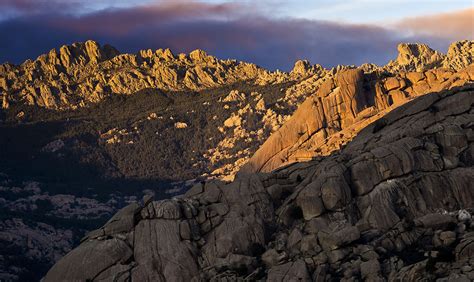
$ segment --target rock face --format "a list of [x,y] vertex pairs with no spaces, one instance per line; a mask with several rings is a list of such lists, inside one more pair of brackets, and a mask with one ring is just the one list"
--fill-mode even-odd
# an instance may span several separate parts
[[391,110],[396,108],[417,96],[467,84],[474,81],[474,68],[472,66],[457,72],[449,71],[445,69],[436,69],[423,72],[402,72],[394,76],[385,77],[372,74],[366,74],[360,69],[345,70],[337,73],[336,77],[326,80],[316,93],[310,96],[298,109],[289,120],[264,143],[241,170],[243,172],[268,172],[287,164],[329,154],[338,149],[353,138],[361,129]]
[[448,68],[455,69],[461,69],[466,66],[471,65],[474,61],[474,42],[472,41],[465,40],[463,41],[455,42],[451,44],[448,50],[446,59],[443,63],[443,66]]
[[[472,88],[465,87],[424,95],[399,107],[365,128],[341,151],[304,163],[295,163],[270,173],[242,175],[229,185],[219,181],[197,184],[184,195],[169,200],[153,201],[146,197],[140,205],[135,203],[123,209],[104,226],[85,237],[80,245],[57,263],[46,275],[45,281],[108,280],[132,280],[186,281],[240,279],[278,281],[290,280],[315,281],[362,279],[369,280],[414,281],[422,278],[432,280],[439,278],[473,280],[474,231],[471,217],[474,201],[474,93]],[[357,91],[365,87],[357,82],[364,76],[360,71],[354,70],[337,77],[336,82],[346,98],[365,104],[368,97]],[[360,109],[358,103],[351,103],[346,120],[352,120]],[[319,124],[318,115],[305,115],[308,128]],[[342,89],[343,82],[352,88]]]
[[445,57],[446,56],[432,49],[425,44],[417,44],[403,43],[399,44],[397,48],[399,53],[397,59],[389,63],[389,66],[400,71],[414,70],[417,71],[423,71],[440,65]]
[[425,44],[400,43],[397,48],[399,53],[397,59],[390,62],[383,68],[389,72],[412,71],[420,72],[436,68],[444,67],[445,68],[458,71],[472,64],[473,63],[474,47],[473,41],[463,40],[451,44],[446,55],[432,49]]

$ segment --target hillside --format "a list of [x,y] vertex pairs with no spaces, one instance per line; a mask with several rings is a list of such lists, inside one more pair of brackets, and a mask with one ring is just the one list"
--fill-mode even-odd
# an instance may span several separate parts
[[[101,173],[138,178],[164,178],[182,169],[184,171],[171,180],[193,179],[200,176],[230,179],[269,136],[281,126],[307,97],[318,92],[320,87],[329,94],[333,90],[337,72],[356,66],[339,66],[329,70],[305,61],[298,61],[291,72],[269,71],[249,63],[217,59],[200,50],[185,54],[174,55],[170,50],[144,50],[134,54],[122,54],[110,45],[101,46],[93,40],[59,48],[17,66],[6,64],[0,66],[0,95],[3,99],[1,115],[8,125],[22,127],[24,123],[53,122],[75,124],[74,129],[66,135],[90,136],[89,147],[97,147],[111,161],[101,160],[97,165],[104,168]],[[453,42],[445,56],[423,44],[399,44],[399,56],[384,67],[369,64],[359,67],[366,73],[369,80],[383,80],[393,76],[402,82],[398,89],[386,89],[393,86],[382,85],[378,94],[384,109],[432,89],[439,90],[462,84],[471,78],[456,75],[472,63],[474,51],[474,43],[470,41]],[[427,82],[425,75],[428,70],[440,68],[447,71],[432,71]],[[406,77],[409,72],[423,72],[419,81],[417,75]],[[179,124],[187,127],[182,130],[172,129]],[[359,109],[369,108],[374,105],[358,105]],[[169,163],[171,155],[176,159],[175,163]],[[328,130],[327,137],[336,131]],[[450,79],[451,85],[443,82]]]
[[[383,123],[376,122],[366,127],[341,150],[325,157],[303,163],[296,163],[266,174],[242,175],[229,185],[219,181],[197,184],[184,195],[169,200],[153,201],[148,197],[121,210],[102,227],[88,234],[79,246],[64,257],[46,274],[45,281],[76,280],[117,280],[126,281],[161,280],[233,280],[238,279],[280,281],[295,279],[302,281],[351,281],[351,279],[405,281],[424,279],[472,280],[474,275],[472,268],[474,249],[472,217],[474,198],[474,145],[473,141],[474,99],[473,87],[457,88],[452,90],[427,94],[397,108],[383,117]],[[306,122],[311,123],[315,118],[307,115]]]

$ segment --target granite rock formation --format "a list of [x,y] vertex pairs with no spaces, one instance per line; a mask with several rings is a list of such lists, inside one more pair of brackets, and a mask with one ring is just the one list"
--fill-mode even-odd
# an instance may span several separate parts
[[[295,279],[302,281],[350,281],[354,279],[404,281],[445,279],[474,280],[474,227],[471,216],[474,202],[474,93],[471,87],[458,87],[451,90],[427,94],[398,107],[365,128],[341,150],[328,156],[289,165],[269,173],[243,174],[230,184],[217,181],[197,184],[184,195],[168,200],[155,201],[147,197],[122,209],[101,228],[89,233],[78,247],[61,259],[46,275],[45,281],[88,280],[141,281],[145,280],[166,281],[230,280],[237,279],[280,281]],[[363,74],[354,70],[339,80],[353,83]],[[309,115],[305,119],[308,124],[319,122],[315,116]]]
[[397,48],[399,53],[396,59],[389,62],[384,68],[392,73],[398,71],[415,71],[419,72],[442,67],[452,70],[460,70],[473,63],[474,46],[473,41],[464,40],[462,41],[454,42],[449,46],[447,54],[443,54],[430,48],[427,44],[403,43],[399,44]]
[[474,82],[474,65],[456,72],[441,68],[420,72],[402,72],[385,77],[373,73],[367,74],[361,69],[354,69],[341,71],[333,78],[327,79],[317,92],[309,97],[283,126],[269,137],[242,169],[243,172],[268,172],[291,162],[311,159],[316,156],[327,155],[340,148],[358,134],[359,131],[391,110],[396,108],[418,96],[468,84]]
[[80,107],[92,102],[97,102],[113,94],[121,94],[128,95],[147,88],[157,88],[168,91],[175,91],[182,90],[193,91],[260,77],[268,77],[271,81],[273,74],[252,64],[230,60],[220,60],[208,55],[203,50],[195,50],[188,54],[174,55],[169,49],[163,50],[142,50],[137,54],[121,54],[114,48],[108,45],[101,47],[96,41],[88,41],[84,43],[76,43],[70,46],[62,46],[59,50],[53,49],[47,54],[41,55],[35,61],[29,60],[18,66],[3,63],[0,67],[0,89],[4,94],[4,101],[15,101],[55,109],[64,109]]
[[[220,60],[201,50],[195,50],[188,54],[173,54],[170,49],[142,50],[135,54],[122,54],[110,45],[100,46],[96,41],[89,41],[62,46],[59,50],[53,49],[47,54],[43,54],[35,60],[27,60],[22,65],[4,64],[0,65],[0,90],[3,108],[7,108],[11,101],[55,109],[67,109],[81,107],[91,103],[100,101],[113,94],[131,94],[147,88],[157,88],[167,91],[193,91],[230,84],[245,80],[257,80],[261,84],[275,83],[289,80],[298,81],[316,75],[320,75],[323,68],[319,65],[312,65],[307,61],[297,61],[293,70],[288,73],[267,71],[253,64],[231,60]],[[402,44],[398,46],[399,54],[397,59],[382,67],[375,66],[371,69],[382,69],[390,72],[409,71],[422,71],[443,66],[457,71],[471,64],[474,50],[472,41],[460,41],[452,44],[446,55],[434,50],[423,44]]]
[[[135,54],[122,54],[110,45],[100,46],[96,41],[87,42],[63,46],[39,57],[35,60],[28,60],[19,66],[8,64],[0,65],[0,97],[4,112],[16,104],[25,104],[38,107],[64,111],[86,107],[99,103],[108,97],[120,95],[133,95],[142,91],[163,91],[173,96],[178,92],[195,92],[221,87],[231,87],[236,83],[246,82],[248,91],[239,93],[246,98],[239,102],[223,99],[223,106],[227,111],[224,122],[219,127],[218,143],[208,148],[204,158],[197,161],[196,177],[231,179],[263,143],[289,119],[297,108],[307,97],[322,94],[331,96],[321,100],[338,106],[324,104],[324,111],[332,115],[327,121],[333,128],[318,131],[319,139],[328,138],[341,131],[348,121],[338,122],[331,119],[341,119],[333,115],[345,115],[344,108],[336,109],[350,97],[341,98],[335,89],[342,72],[355,68],[355,66],[338,66],[332,69],[326,69],[319,65],[312,65],[306,60],[298,60],[290,72],[268,71],[253,64],[231,60],[220,60],[198,49],[188,54],[173,54],[170,49],[142,50]],[[363,120],[362,114],[373,115],[374,111],[367,113],[368,109],[373,107],[376,112],[388,107],[394,107],[407,100],[431,90],[436,91],[450,87],[445,80],[452,74],[457,78],[459,73],[473,62],[474,42],[466,40],[452,43],[446,55],[423,44],[400,44],[398,57],[385,66],[368,65],[359,67],[364,71],[364,79],[383,79],[384,75],[394,76],[400,85],[388,85],[397,81],[387,78],[387,84],[383,85],[376,94],[381,97],[376,105],[372,105],[373,98],[358,106],[364,113],[355,113]],[[119,142],[137,143],[140,134],[130,134],[124,137],[120,134],[114,134],[105,140],[106,144],[118,147]],[[357,132],[349,131],[341,141],[337,136],[326,146],[332,149],[321,149],[328,153],[347,141]],[[256,90],[263,85],[270,86],[284,85],[274,99],[267,99],[267,93]],[[134,132],[140,127],[136,122],[125,128],[110,127],[107,131]],[[311,157],[313,153],[302,152],[290,158],[302,159],[306,156]],[[17,120],[22,121],[29,117],[22,111],[18,111]],[[453,86],[467,82],[471,77],[461,77]],[[104,131],[96,135],[98,143],[103,143]],[[259,154],[250,161],[252,166]],[[240,90],[235,88],[225,95]],[[416,71],[423,74],[408,74]],[[205,99],[204,103],[214,103]]]
[[397,48],[399,53],[395,61],[391,61],[388,65],[391,69],[395,69],[401,71],[413,70],[418,71],[422,71],[433,68],[440,65],[446,56],[432,49],[425,44],[401,43],[403,44],[399,44]]
[[[217,59],[200,50],[176,55],[169,50],[143,50],[135,54],[122,54],[110,46],[89,41],[65,46],[18,65],[0,64],[0,136],[0,160],[0,212],[7,220],[0,227],[0,280],[38,280],[52,264],[74,246],[86,231],[97,227],[120,208],[145,194],[154,194],[157,200],[170,197],[202,179],[232,180],[245,163],[250,162],[242,171],[268,171],[291,163],[325,157],[340,149],[353,139],[362,129],[397,107],[419,96],[472,82],[473,41],[453,42],[446,55],[419,44],[400,44],[398,58],[386,65],[338,66],[329,70],[301,59],[290,72],[268,71],[249,63]],[[304,133],[306,121],[292,117],[299,106],[307,108],[311,101],[321,101],[322,119],[308,122],[313,125],[321,123],[320,130]],[[287,130],[292,123],[302,131],[286,131],[290,147],[275,152],[280,159],[259,152],[268,150],[270,140],[251,158],[270,135]],[[276,271],[294,273],[290,264]],[[286,195],[289,191],[274,187],[273,193]],[[58,243],[51,246],[47,236],[53,237]],[[267,165],[261,166],[260,160],[270,160]],[[159,181],[141,183],[138,179]],[[38,189],[30,189],[33,182]]]
[[443,67],[460,70],[466,66],[471,65],[474,61],[474,42],[472,41],[465,40],[463,41],[455,42],[451,44],[448,50],[446,58],[443,63]]

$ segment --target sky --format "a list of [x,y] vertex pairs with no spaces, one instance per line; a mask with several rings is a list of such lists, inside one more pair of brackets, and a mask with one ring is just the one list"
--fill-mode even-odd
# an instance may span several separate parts
[[290,70],[297,59],[307,59],[311,62],[330,67],[340,64],[386,63],[397,56],[396,45],[401,42],[412,42],[425,43],[445,53],[451,42],[459,40],[474,40],[474,0],[294,0],[290,1],[272,0],[193,0],[33,0],[0,0],[0,63],[7,62],[18,64],[29,58],[33,59],[51,49],[64,45],[91,39],[103,44],[110,44],[125,53],[134,53],[141,49],[171,48],[174,53],[187,52],[200,48],[222,59],[230,58],[252,62],[269,69]]

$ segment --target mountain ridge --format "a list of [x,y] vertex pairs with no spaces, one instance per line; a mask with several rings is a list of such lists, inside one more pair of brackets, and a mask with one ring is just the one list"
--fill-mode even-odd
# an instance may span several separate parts
[[[291,71],[287,73],[278,71],[271,72],[252,64],[230,60],[219,60],[198,49],[188,54],[175,55],[168,49],[142,50],[135,54],[121,54],[111,46],[100,47],[94,40],[61,47],[58,52],[54,49],[48,54],[42,55],[35,61],[26,62],[13,72],[3,72],[3,85],[0,71],[0,97],[3,92],[3,108],[18,104],[25,104],[64,111],[90,107],[109,97],[131,96],[140,92],[160,93],[167,92],[198,93],[210,88],[218,91],[219,87],[232,87],[233,83],[245,84],[248,91],[240,93],[243,99],[239,101],[221,98],[224,108],[228,113],[215,115],[211,118],[222,116],[225,120],[219,128],[218,143],[204,153],[204,163],[210,163],[211,168],[200,175],[204,177],[220,177],[230,180],[266,139],[283,125],[302,102],[308,97],[318,92],[321,87],[329,88],[327,80],[332,81],[340,71],[358,68],[354,66],[338,66],[329,70],[304,60],[297,61]],[[398,44],[399,56],[385,66],[366,64],[358,67],[366,73],[372,73],[379,77],[396,76],[400,73],[423,72],[434,68],[457,72],[472,62],[474,51],[474,42],[465,40],[452,43],[446,56],[422,44]],[[132,136],[136,126],[126,126],[129,128],[120,128],[110,127],[96,135],[106,137],[105,132],[113,133],[105,141],[112,145],[125,139],[129,142],[137,142],[136,138],[131,139],[118,132]],[[276,100],[254,90],[263,87],[272,87],[280,84],[288,86],[281,88]],[[402,88],[396,93],[390,94],[388,98],[399,102],[413,96]],[[19,108],[16,113],[18,121],[26,121],[31,117]],[[26,70],[37,74],[46,73],[46,77],[31,78]],[[47,73],[51,68],[57,72],[58,81],[54,79],[54,73]],[[149,115],[156,116],[156,111],[149,111]],[[168,98],[175,97],[181,94],[172,94]],[[211,100],[202,103],[215,103]],[[55,90],[51,92],[50,83]],[[15,79],[24,83],[16,83]]]
[[[271,72],[253,64],[231,60],[220,60],[198,49],[186,54],[174,55],[170,49],[141,50],[136,54],[122,54],[116,49],[109,45],[100,46],[97,42],[90,40],[85,42],[61,46],[59,50],[53,49],[47,54],[40,55],[35,61],[29,60],[17,66],[10,64],[0,65],[0,89],[2,93],[3,107],[14,101],[22,101],[28,104],[57,109],[74,108],[84,106],[86,102],[96,102],[111,94],[129,94],[147,88],[158,88],[171,91],[184,90],[190,91],[229,84],[240,80],[257,79],[256,83],[260,85],[285,81],[295,80],[317,74],[337,71],[338,67],[328,70],[319,65],[311,65],[308,61],[302,60],[295,62],[294,68],[288,73],[277,71]],[[458,70],[472,63],[474,48],[472,41],[452,42],[446,55],[433,50],[424,44],[399,44],[398,49],[399,53],[398,58],[381,67],[368,64],[361,66],[366,69],[391,72],[404,71],[419,71],[437,67],[441,67]]]

